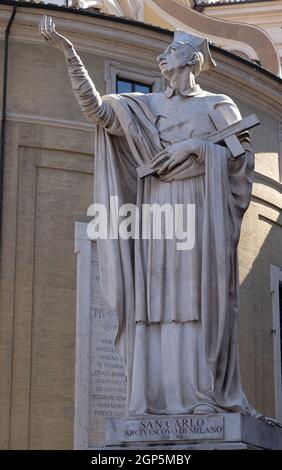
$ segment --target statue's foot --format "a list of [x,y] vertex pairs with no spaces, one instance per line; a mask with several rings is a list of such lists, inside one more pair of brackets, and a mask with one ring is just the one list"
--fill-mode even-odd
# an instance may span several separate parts
[[201,404],[203,405],[198,405],[194,408],[193,413],[194,414],[198,415],[199,414],[206,414],[215,413],[217,412],[216,408],[211,405],[207,404]]

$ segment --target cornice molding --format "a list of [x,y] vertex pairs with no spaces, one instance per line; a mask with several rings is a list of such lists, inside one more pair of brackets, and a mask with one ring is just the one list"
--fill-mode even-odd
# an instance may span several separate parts
[[[173,34],[157,29],[153,31],[144,28],[136,27],[131,23],[105,20],[101,15],[90,16],[80,15],[74,15],[72,11],[60,10],[56,8],[52,14],[57,24],[57,28],[73,42],[77,50],[93,54],[100,54],[108,59],[126,62],[152,69],[154,74],[159,71],[155,58],[167,45],[171,40]],[[262,109],[281,121],[281,107],[282,103],[281,90],[281,80],[265,72],[261,68],[217,48],[213,48],[213,55],[218,65],[216,70],[201,74],[200,82],[217,88],[220,82],[221,92],[228,92],[241,99]],[[11,32],[11,41],[19,41],[29,43],[40,44],[44,47],[49,47],[41,37],[38,31],[38,26],[41,16],[47,12],[42,8],[19,8]],[[4,38],[4,33],[11,9],[6,5],[0,5],[0,37]]]

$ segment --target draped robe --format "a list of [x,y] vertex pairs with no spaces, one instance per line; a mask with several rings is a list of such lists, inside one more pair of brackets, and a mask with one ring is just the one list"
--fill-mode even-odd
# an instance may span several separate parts
[[[253,177],[254,157],[248,144],[244,155],[234,160],[226,147],[208,142],[205,138],[215,129],[207,113],[218,107],[230,124],[241,117],[238,109],[231,99],[223,95],[215,95],[199,89],[194,96],[175,96],[173,92],[145,95],[138,94],[110,95],[103,98],[103,105],[97,128],[95,150],[95,202],[105,204],[110,215],[110,196],[119,196],[119,206],[125,203],[141,204],[195,204],[196,218],[196,239],[194,248],[185,252],[176,250],[176,240],[143,240],[98,240],[102,292],[118,314],[118,329],[116,340],[126,362],[128,378],[128,412],[133,415],[152,413],[172,414],[179,413],[192,413],[200,404],[211,405],[216,411],[225,410],[255,414],[244,394],[241,384],[238,347],[239,286],[238,279],[237,248],[242,217],[249,204]],[[190,138],[202,139],[205,144],[201,160],[192,155],[181,165],[161,177],[151,176],[141,179],[137,178],[136,168],[149,161],[166,146]]]

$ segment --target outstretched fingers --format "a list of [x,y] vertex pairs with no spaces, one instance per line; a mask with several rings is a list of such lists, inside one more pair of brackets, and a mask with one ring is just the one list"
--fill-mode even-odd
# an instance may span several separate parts
[[40,25],[41,33],[45,39],[49,42],[50,41],[50,37],[48,25],[48,18],[45,14],[43,17]]
[[53,23],[52,17],[48,17],[47,15],[44,15],[40,24],[40,31],[42,35],[46,41],[53,45],[57,45],[56,41],[55,36],[56,35],[54,21]]
[[39,28],[42,35],[47,42],[48,40],[48,38],[47,33],[45,29],[45,19],[46,15],[44,15],[40,23]]
[[55,33],[55,24],[52,18],[53,17],[49,17],[49,27],[50,31],[52,34]]
[[48,35],[52,44],[54,45],[58,44],[56,42],[56,33],[54,32],[54,28],[55,26],[52,17],[47,17],[46,24],[46,28],[48,32]]

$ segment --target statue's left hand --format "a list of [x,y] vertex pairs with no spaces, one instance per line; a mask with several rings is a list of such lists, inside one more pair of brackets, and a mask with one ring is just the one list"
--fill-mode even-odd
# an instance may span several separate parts
[[182,163],[189,157],[193,155],[196,157],[200,157],[204,147],[204,141],[197,139],[190,139],[182,142],[170,145],[163,150],[155,156],[151,163],[151,167],[157,169],[157,174],[162,174],[169,171],[178,165]]

